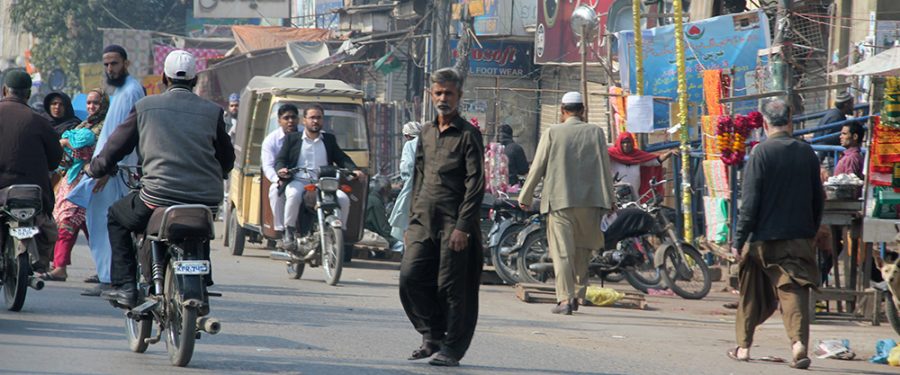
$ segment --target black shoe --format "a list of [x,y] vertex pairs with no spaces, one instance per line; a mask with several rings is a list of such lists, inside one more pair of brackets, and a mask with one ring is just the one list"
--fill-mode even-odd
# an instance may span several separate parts
[[459,360],[444,351],[439,351],[428,363],[433,366],[454,367],[459,367]]
[[570,303],[566,302],[566,303],[561,302],[552,308],[551,312],[555,314],[572,315],[573,309],[573,305]]
[[282,247],[287,251],[293,251],[297,249],[295,238],[296,230],[292,227],[287,227],[284,232],[284,235],[282,239]]
[[111,289],[102,293],[101,297],[112,301],[114,300],[119,305],[129,308],[136,306],[137,292],[134,283],[127,283],[115,288]]
[[100,281],[98,275],[95,274],[83,280],[83,282],[88,283],[100,283]]
[[82,290],[81,295],[86,296],[92,296],[96,297],[101,295],[105,291],[111,290],[111,285],[107,283],[98,283],[93,287]]

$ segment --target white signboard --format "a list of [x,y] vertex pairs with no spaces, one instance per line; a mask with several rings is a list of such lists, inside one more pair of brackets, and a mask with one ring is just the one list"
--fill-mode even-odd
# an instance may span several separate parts
[[290,0],[194,0],[194,18],[285,18],[290,17]]
[[653,116],[653,97],[649,96],[641,96],[631,95],[626,98],[626,115],[627,117],[626,128],[629,132],[636,133],[650,133],[654,130],[653,125],[654,121]]

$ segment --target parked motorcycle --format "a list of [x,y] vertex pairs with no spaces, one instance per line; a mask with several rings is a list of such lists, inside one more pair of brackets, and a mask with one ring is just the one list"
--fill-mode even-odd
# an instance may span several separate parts
[[487,237],[488,241],[487,247],[491,255],[491,263],[494,267],[497,275],[507,284],[513,285],[521,281],[518,275],[518,267],[517,263],[518,249],[514,246],[516,242],[518,233],[526,225],[529,213],[521,209],[517,201],[510,199],[505,195],[495,201],[488,218],[493,224]]
[[41,188],[36,185],[13,185],[0,190],[0,286],[3,290],[5,305],[9,311],[20,311],[24,304],[28,286],[40,291],[44,287],[44,282],[33,275],[31,265],[40,261],[35,237],[41,232],[34,219],[41,213],[42,205]]
[[[344,262],[344,243],[343,228],[344,224],[341,219],[341,209],[338,202],[337,191],[340,190],[349,193],[349,186],[341,184],[342,176],[351,176],[353,171],[326,166],[319,168],[318,178],[314,178],[306,185],[303,199],[306,212],[300,215],[301,224],[297,226],[299,232],[295,241],[296,246],[290,247],[284,252],[271,252],[271,258],[286,261],[288,274],[295,279],[301,278],[306,265],[313,267],[322,266],[325,274],[325,280],[328,285],[335,285],[339,282]],[[296,167],[289,170],[290,175],[303,171],[310,175],[315,175],[312,170],[302,167]]]
[[[605,231],[606,247],[593,257],[589,266],[592,273],[602,276],[606,273],[619,271],[624,273],[625,278],[633,287],[646,293],[649,288],[669,287],[678,295],[687,299],[700,299],[707,295],[711,287],[708,267],[699,252],[691,245],[679,240],[669,214],[661,204],[661,199],[654,188],[668,182],[651,180],[651,188],[639,200],[623,204],[615,220]],[[528,282],[546,282],[553,277],[553,269],[546,241],[546,230],[542,228],[544,221],[535,216],[532,225],[521,231],[517,245],[520,249],[519,260],[519,277]]]
[[[210,309],[208,297],[218,295],[207,291],[207,281],[211,271],[211,264],[209,260],[209,241],[214,238],[212,211],[206,205],[190,204],[155,208],[144,232],[132,234],[138,257],[139,279],[137,289],[137,306],[126,311],[126,332],[130,349],[137,353],[143,353],[149,345],[161,341],[163,333],[171,364],[181,367],[186,366],[192,358],[196,339],[200,338],[201,332],[216,334],[221,330],[221,322],[208,316]],[[120,169],[119,175],[132,190],[140,190],[139,174],[134,166]],[[156,335],[151,337],[152,326],[155,321],[157,325]],[[115,307],[123,307],[114,301],[110,301]]]

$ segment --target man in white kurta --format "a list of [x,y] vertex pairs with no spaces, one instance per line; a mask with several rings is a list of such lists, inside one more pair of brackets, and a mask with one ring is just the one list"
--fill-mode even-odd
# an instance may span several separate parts
[[284,142],[285,135],[296,131],[298,122],[298,108],[291,104],[286,104],[279,107],[278,114],[279,127],[267,135],[262,144],[261,162],[264,175],[271,183],[269,190],[269,201],[274,217],[274,229],[281,235],[284,230],[284,219],[285,195],[278,196],[278,176],[275,167],[275,160]]
[[[109,208],[112,204],[126,195],[128,188],[117,175],[105,179],[95,180],[89,177],[82,180],[69,197],[77,204],[86,204],[86,222],[90,238],[90,250],[95,263],[100,284],[95,287],[84,290],[81,295],[99,296],[102,289],[108,287],[110,280],[111,255],[112,253],[107,230],[107,216]],[[135,103],[145,96],[144,89],[140,82],[128,73],[127,68],[129,64],[125,50],[121,46],[112,45],[104,48],[103,59],[108,86],[112,88],[110,105],[104,126],[97,141],[94,158],[100,153],[111,135],[134,108]],[[119,165],[136,165],[138,160],[135,153],[125,158]],[[73,195],[79,198],[72,199]]]

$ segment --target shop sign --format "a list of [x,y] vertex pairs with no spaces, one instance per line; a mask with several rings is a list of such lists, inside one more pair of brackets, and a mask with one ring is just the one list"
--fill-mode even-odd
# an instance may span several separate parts
[[[521,76],[530,73],[532,69],[531,58],[531,47],[529,43],[517,42],[485,41],[481,41],[481,47],[473,43],[469,57],[469,74],[487,76]],[[451,64],[455,64],[458,54],[457,48],[458,40],[451,40],[451,46],[453,53]]]

